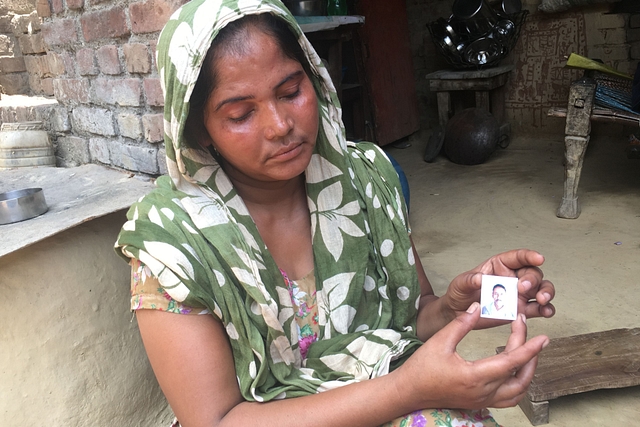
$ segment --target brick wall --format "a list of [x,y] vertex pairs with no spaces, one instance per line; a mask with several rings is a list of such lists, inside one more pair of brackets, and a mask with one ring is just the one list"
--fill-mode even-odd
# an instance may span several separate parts
[[59,166],[72,166],[87,163],[103,164],[146,174],[165,173],[163,138],[162,92],[155,64],[155,48],[158,35],[171,13],[186,1],[181,0],[111,1],[89,0],[51,0],[40,13],[42,20],[39,35],[47,54],[37,57],[26,57],[25,61],[29,72],[32,93],[53,96],[59,104],[46,113],[47,124],[55,145]]
[[20,94],[30,94],[30,76],[27,72],[28,64],[25,60],[25,55],[44,55],[44,47],[40,34],[40,19],[36,11],[36,6],[29,0],[14,0],[0,3],[0,80],[1,92],[11,95]]

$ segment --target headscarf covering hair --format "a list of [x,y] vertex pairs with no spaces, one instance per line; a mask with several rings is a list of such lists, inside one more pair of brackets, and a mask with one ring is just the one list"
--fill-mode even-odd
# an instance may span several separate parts
[[[189,305],[206,307],[223,323],[230,340],[241,393],[247,401],[262,401],[306,395],[385,374],[399,364],[421,344],[414,331],[420,292],[409,235],[406,210],[397,174],[382,150],[374,144],[346,142],[337,94],[326,69],[286,7],[277,0],[192,0],[173,14],[160,35],[156,59],[165,97],[164,117],[168,175],[157,179],[157,188],[131,207],[115,248],[124,259],[136,258],[147,266],[172,298]],[[320,334],[319,340],[310,346],[306,359],[301,359],[293,305],[279,269],[267,249],[247,209],[227,175],[209,151],[186,143],[184,128],[189,111],[189,100],[205,56],[219,31],[229,23],[249,15],[271,13],[287,23],[307,57],[318,98],[320,127],[317,142],[305,176],[311,222]]]

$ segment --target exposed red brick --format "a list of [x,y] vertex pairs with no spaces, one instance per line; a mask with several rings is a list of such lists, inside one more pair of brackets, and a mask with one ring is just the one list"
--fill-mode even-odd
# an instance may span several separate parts
[[11,73],[22,72],[26,71],[26,69],[24,57],[0,57],[0,74],[6,74]]
[[89,92],[89,81],[85,79],[54,79],[53,84],[55,96],[57,100],[63,103],[70,102],[89,103],[90,99]]
[[98,69],[96,65],[95,56],[94,50],[90,48],[86,48],[76,51],[76,62],[79,75],[98,75]]
[[24,73],[12,73],[14,74],[0,75],[0,86],[2,86],[5,94],[9,95],[24,94],[28,94],[30,90],[29,81],[28,76]]
[[47,46],[52,47],[75,42],[78,38],[75,26],[75,21],[72,19],[56,19],[42,24],[41,29],[41,33]]
[[51,11],[56,14],[59,13],[63,12],[64,8],[63,1],[61,0],[51,0]]
[[152,62],[152,68],[154,68],[157,70],[156,56],[157,46],[157,40],[154,39],[149,42],[149,48],[151,52]]
[[12,16],[7,15],[5,16],[0,16],[0,34],[10,34],[13,32],[12,17]]
[[180,7],[183,3],[178,1],[172,2],[161,0],[150,0],[146,1],[138,2],[129,5],[129,13],[131,21],[131,29],[134,34],[155,32],[161,30],[166,23],[173,12]]
[[51,8],[50,8],[48,0],[37,0],[36,7],[36,11],[38,15],[42,18],[48,17],[51,16]]
[[115,8],[94,12],[84,13],[80,18],[83,36],[87,42],[104,38],[114,38],[124,36],[131,33],[127,25],[125,11],[120,6]]
[[113,45],[109,45],[107,46],[103,46],[97,49],[96,54],[98,64],[100,69],[103,73],[111,75],[115,75],[120,74],[122,70],[119,59],[118,53],[117,46]]
[[84,0],[66,0],[66,3],[68,8],[73,10],[80,9],[84,7]]
[[40,56],[31,55],[23,57],[29,74],[36,76],[39,78],[45,77],[43,76],[51,77],[49,69],[49,64],[46,56]]
[[160,82],[160,80],[156,78],[146,78],[143,82],[144,91],[146,96],[147,104],[150,106],[164,106],[164,100]]
[[132,43],[123,45],[123,51],[126,63],[126,68],[129,73],[139,73],[146,74],[150,72],[151,68],[151,63],[147,46],[140,43]]
[[43,78],[41,81],[41,86],[43,94],[49,96],[54,96],[53,79],[51,78]]
[[66,70],[64,58],[62,55],[55,53],[49,52],[46,56],[42,57],[47,60],[48,65],[48,69],[51,74],[50,76],[45,75],[45,77],[52,77],[59,76],[65,74]]
[[28,77],[29,86],[32,92],[37,95],[41,95],[43,91],[42,88],[42,81],[41,77],[38,76],[30,73]]
[[145,138],[150,142],[161,142],[164,138],[164,123],[163,114],[147,114],[142,117],[142,120]]
[[40,33],[35,33],[37,34],[23,35],[19,36],[18,39],[21,50],[23,54],[30,54],[45,53],[45,47],[43,39],[43,35]]
[[98,78],[93,81],[92,85],[94,97],[93,101],[98,104],[105,104],[124,106],[141,106],[141,89],[140,80],[136,78],[124,79],[116,79]]
[[76,70],[75,72],[76,67],[76,63],[75,58],[69,51],[64,51],[60,53],[64,66],[64,74],[68,77],[77,77]]

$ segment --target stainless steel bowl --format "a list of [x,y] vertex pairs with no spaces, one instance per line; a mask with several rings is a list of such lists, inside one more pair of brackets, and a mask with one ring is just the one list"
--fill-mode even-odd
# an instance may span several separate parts
[[327,7],[327,0],[316,0],[294,1],[288,1],[286,0],[283,2],[290,11],[294,16],[322,16],[326,15]]
[[32,218],[45,213],[48,209],[43,192],[41,188],[30,188],[26,189],[18,190],[2,193],[0,193],[0,224],[7,224],[21,221]]

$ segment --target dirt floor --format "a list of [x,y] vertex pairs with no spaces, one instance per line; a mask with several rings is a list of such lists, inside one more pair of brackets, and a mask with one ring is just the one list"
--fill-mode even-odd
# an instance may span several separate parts
[[[547,278],[554,282],[557,292],[554,302],[558,312],[553,319],[537,319],[528,321],[530,336],[541,334],[554,338],[619,328],[640,327],[640,159],[627,159],[625,152],[628,134],[618,127],[613,134],[606,128],[594,133],[584,162],[583,173],[578,192],[582,213],[577,220],[558,219],[555,213],[563,194],[563,137],[537,137],[533,134],[514,137],[507,149],[500,149],[484,164],[473,166],[456,165],[441,155],[432,164],[422,161],[425,142],[416,137],[410,139],[411,146],[405,149],[389,148],[390,152],[405,170],[410,187],[411,218],[414,240],[428,275],[437,294],[442,294],[454,276],[475,266],[494,254],[513,248],[527,247],[541,252],[547,259],[543,267]],[[637,425],[640,418],[640,386],[621,389],[595,391],[551,400],[549,427],[582,426],[586,422],[596,426]],[[471,360],[493,355],[496,347],[504,345],[509,333],[508,325],[492,329],[471,332],[457,348],[463,356]],[[494,410],[497,420],[506,426],[531,426],[519,407]]]

